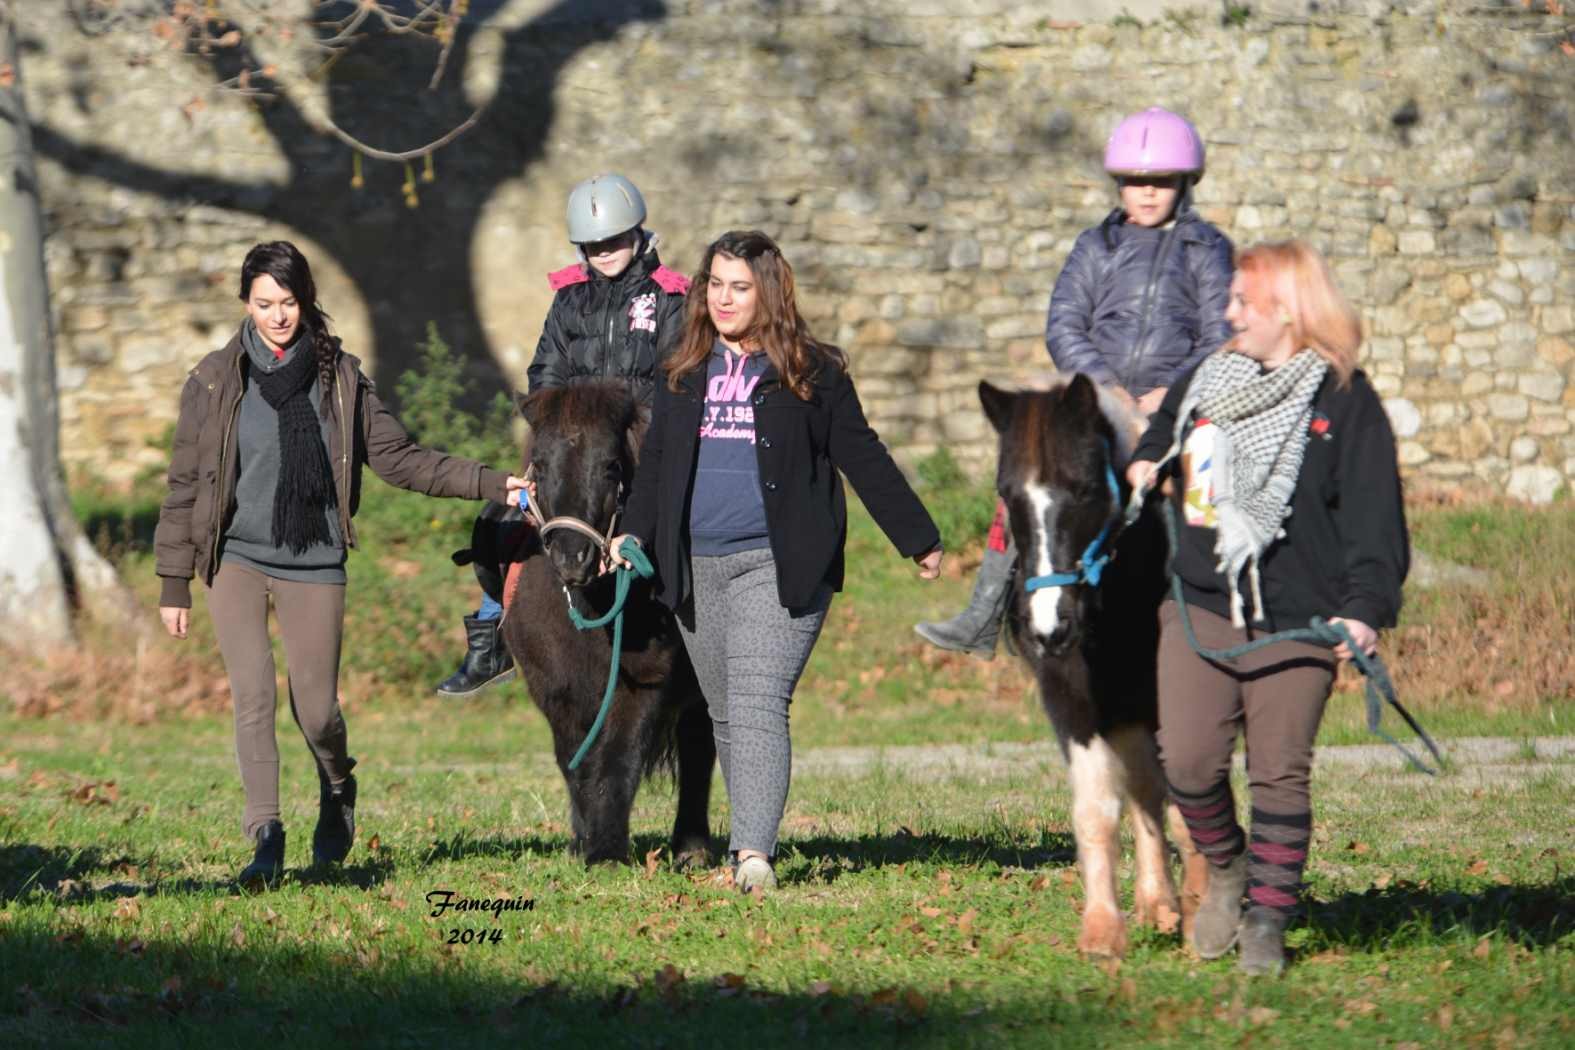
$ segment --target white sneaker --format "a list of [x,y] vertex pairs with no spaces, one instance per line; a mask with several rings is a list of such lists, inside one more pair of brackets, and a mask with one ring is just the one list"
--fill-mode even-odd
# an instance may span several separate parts
[[742,893],[750,893],[758,888],[763,892],[776,890],[777,882],[773,867],[769,861],[759,856],[752,856],[739,863],[734,874],[734,885]]

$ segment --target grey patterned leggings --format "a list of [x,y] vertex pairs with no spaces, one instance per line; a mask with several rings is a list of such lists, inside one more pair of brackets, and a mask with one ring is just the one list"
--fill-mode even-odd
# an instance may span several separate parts
[[794,690],[820,632],[831,597],[830,588],[823,588],[813,606],[792,614],[779,603],[775,562],[768,548],[718,556],[692,557],[692,602],[679,616],[680,629],[710,711],[718,756],[732,810],[729,851],[756,850],[774,857],[779,826],[785,809],[791,769],[788,709]]

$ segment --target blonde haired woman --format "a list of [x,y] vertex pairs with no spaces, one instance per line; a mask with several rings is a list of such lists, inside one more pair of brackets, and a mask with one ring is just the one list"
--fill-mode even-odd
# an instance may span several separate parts
[[[1235,336],[1171,389],[1141,440],[1127,475],[1135,487],[1174,474],[1173,498],[1181,525],[1174,563],[1197,637],[1204,647],[1221,650],[1272,632],[1304,626],[1316,615],[1342,625],[1365,653],[1377,649],[1377,630],[1395,624],[1410,554],[1393,435],[1377,394],[1355,364],[1361,325],[1316,250],[1291,241],[1252,247],[1238,254],[1227,314]],[[1206,661],[1189,647],[1174,600],[1161,606],[1159,746],[1170,789],[1199,849],[1210,860],[1210,883],[1193,928],[1193,946],[1202,958],[1217,958],[1239,943],[1241,969],[1251,974],[1277,974],[1285,963],[1284,930],[1299,911],[1311,828],[1309,781],[1313,744],[1339,659],[1351,658],[1344,644],[1332,650],[1297,642],[1275,643],[1229,664]],[[1229,776],[1237,734],[1245,735],[1251,807],[1250,834],[1238,824]]]

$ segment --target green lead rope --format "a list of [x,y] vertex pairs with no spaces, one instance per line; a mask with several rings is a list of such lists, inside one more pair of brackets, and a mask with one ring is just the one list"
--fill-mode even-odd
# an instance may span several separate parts
[[581,631],[603,627],[609,622],[613,623],[612,652],[607,682],[600,708],[587,736],[569,762],[567,767],[571,772],[577,768],[598,737],[612,705],[620,661],[625,606],[634,577],[649,579],[654,575],[654,569],[649,559],[638,544],[631,540],[625,540],[618,553],[629,563],[615,571],[615,595],[612,605],[606,613],[594,619],[585,618],[569,601],[569,616],[574,626]]
[[[1367,729],[1396,748],[1416,770],[1435,776],[1439,770],[1427,767],[1410,751],[1381,727],[1382,706],[1385,701],[1396,710],[1427,748],[1442,770],[1445,761],[1438,747],[1418,722],[1400,703],[1391,678],[1383,661],[1375,655],[1369,656],[1357,647],[1349,631],[1341,624],[1333,624],[1320,617],[1313,617],[1307,628],[1285,630],[1227,649],[1208,649],[1202,646],[1194,632],[1180,577],[1172,565],[1170,572],[1172,596],[1177,605],[1188,644],[1205,660],[1227,663],[1277,642],[1298,641],[1333,647],[1343,642],[1351,653],[1354,662],[1365,678]],[[1170,499],[1162,499],[1167,538],[1172,560],[1178,549],[1178,530],[1175,507]]]

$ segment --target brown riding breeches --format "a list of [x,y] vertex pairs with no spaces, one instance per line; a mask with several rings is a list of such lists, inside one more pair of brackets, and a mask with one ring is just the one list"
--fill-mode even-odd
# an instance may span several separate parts
[[268,629],[268,608],[272,602],[286,654],[291,711],[317,763],[326,773],[331,784],[341,783],[350,772],[345,725],[336,693],[345,604],[345,585],[295,582],[269,577],[251,568],[225,562],[215,577],[207,599],[234,700],[236,753],[245,793],[243,832],[252,839],[266,822],[279,819],[279,756],[275,734],[276,672]]

